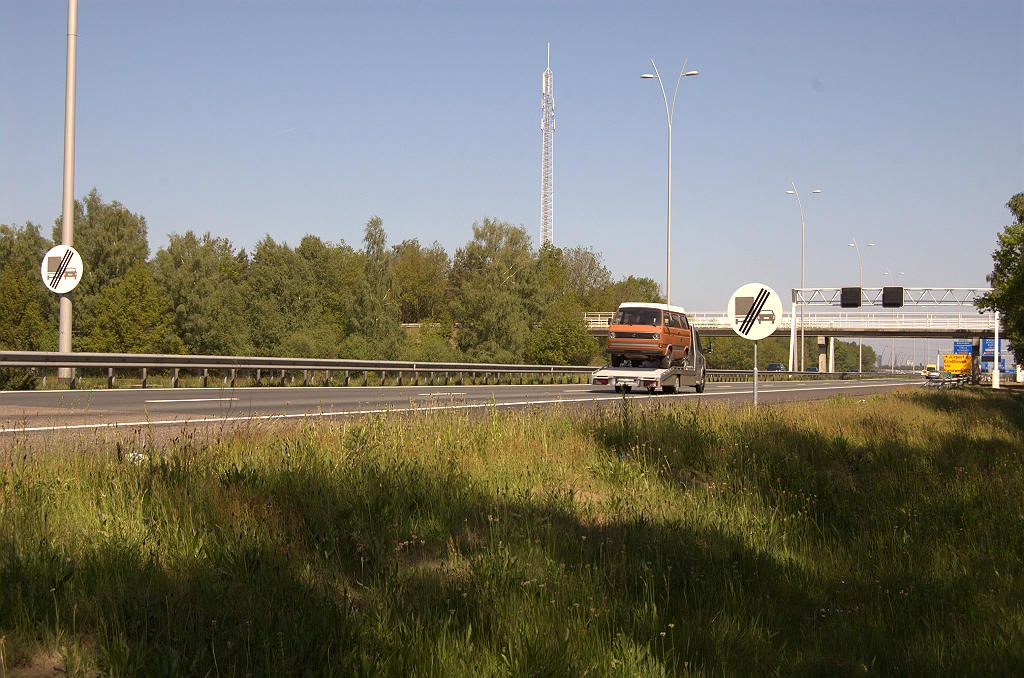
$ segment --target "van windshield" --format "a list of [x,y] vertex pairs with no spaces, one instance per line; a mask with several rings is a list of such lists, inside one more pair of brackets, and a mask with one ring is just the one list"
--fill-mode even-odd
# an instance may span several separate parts
[[612,320],[612,324],[621,325],[638,325],[661,326],[662,322],[662,311],[657,309],[639,308],[626,308],[624,309],[619,309]]

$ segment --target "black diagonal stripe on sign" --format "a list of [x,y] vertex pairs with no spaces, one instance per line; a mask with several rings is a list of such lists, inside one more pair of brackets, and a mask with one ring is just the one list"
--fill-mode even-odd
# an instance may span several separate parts
[[742,334],[748,334],[766,302],[769,295],[766,289],[762,288],[756,297],[754,302],[745,317],[740,329]]
[[69,265],[72,258],[72,253],[69,249],[65,253],[57,270],[56,270],[51,278],[50,285],[51,289],[56,289],[66,270]]
[[64,275],[72,259],[72,252],[69,250],[64,254],[60,263],[51,280],[51,288],[55,289]]

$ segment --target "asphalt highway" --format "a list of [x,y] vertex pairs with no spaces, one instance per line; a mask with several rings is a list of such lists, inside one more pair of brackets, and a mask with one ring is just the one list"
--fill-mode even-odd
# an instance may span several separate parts
[[[359,414],[453,409],[476,410],[546,406],[562,403],[607,403],[623,398],[610,388],[579,385],[556,385],[336,387],[289,387],[178,389],[127,389],[0,392],[0,433],[235,422],[317,416],[339,417]],[[924,383],[905,380],[870,379],[862,380],[767,382],[758,384],[760,403],[827,398],[838,393],[856,397]],[[752,401],[751,382],[710,383],[702,396],[684,388],[682,393],[667,395],[633,391],[629,399],[688,400],[700,398],[737,404]]]

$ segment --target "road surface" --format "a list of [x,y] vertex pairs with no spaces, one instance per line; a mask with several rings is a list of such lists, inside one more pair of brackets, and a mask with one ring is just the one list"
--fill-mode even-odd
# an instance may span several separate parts
[[[335,417],[372,413],[451,409],[476,410],[545,406],[561,403],[610,403],[623,397],[609,388],[579,385],[527,385],[344,387],[290,387],[178,389],[124,389],[84,391],[29,391],[0,393],[0,432],[103,429],[113,427],[161,426],[277,419],[295,419],[317,415]],[[826,398],[838,394],[856,397],[920,384],[904,379],[860,380],[769,382],[759,383],[759,401],[763,403]],[[627,398],[682,401],[700,398],[737,404],[751,401],[751,382],[709,383],[703,396],[689,391],[672,395],[633,392]]]

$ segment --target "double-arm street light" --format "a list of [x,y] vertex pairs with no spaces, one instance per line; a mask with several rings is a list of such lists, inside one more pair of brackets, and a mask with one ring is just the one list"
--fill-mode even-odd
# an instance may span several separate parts
[[[888,277],[891,285],[895,286],[896,281],[900,275],[904,275],[904,272],[900,269],[894,274],[890,273],[890,269],[887,268],[884,275]],[[895,335],[892,339],[891,358],[891,373],[894,373],[895,361]],[[892,312],[893,318],[895,315],[895,307]],[[895,321],[893,325],[895,328]]]
[[[863,250],[859,247],[855,238],[854,238],[852,243],[847,245],[855,248],[858,256],[860,274],[859,275],[860,286],[862,298],[863,298],[863,256],[866,252],[868,247],[874,246],[874,243],[869,242],[864,246]],[[863,373],[862,364],[863,357],[862,346],[862,336],[858,341],[859,347],[859,363],[858,372]],[[861,316],[863,312],[861,305]]]
[[668,126],[668,192],[667,215],[667,249],[666,292],[666,302],[671,304],[671,216],[672,194],[672,124],[677,94],[682,77],[699,75],[697,71],[685,71],[687,60],[684,60],[684,64],[677,81],[672,103],[670,108],[667,98],[667,94],[655,63],[652,58],[652,64],[655,74],[642,74],[640,78],[647,79],[656,78],[660,84],[665,104]]
[[[785,194],[791,194],[797,197],[801,220],[801,266],[800,285],[801,289],[805,288],[805,221],[807,205],[809,204],[810,195],[822,193],[821,191],[814,188],[812,183],[811,189],[805,200],[802,202],[793,181],[793,190],[787,190]],[[805,366],[804,316],[804,304],[801,302],[800,329],[800,359],[799,370],[804,372]]]

